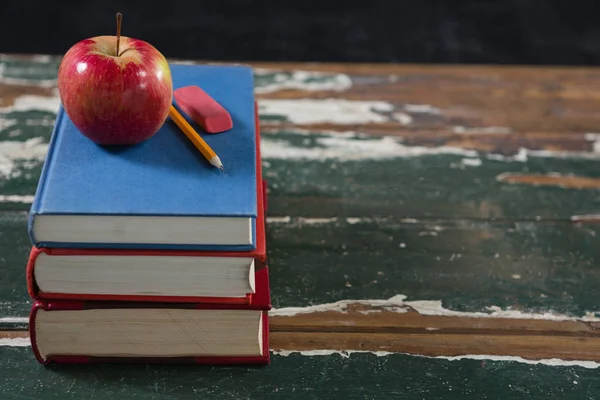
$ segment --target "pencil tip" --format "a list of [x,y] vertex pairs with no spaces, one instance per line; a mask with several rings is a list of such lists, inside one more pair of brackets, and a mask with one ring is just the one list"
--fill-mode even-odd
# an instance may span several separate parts
[[210,161],[210,164],[221,170],[224,170],[223,164],[218,156],[214,156]]

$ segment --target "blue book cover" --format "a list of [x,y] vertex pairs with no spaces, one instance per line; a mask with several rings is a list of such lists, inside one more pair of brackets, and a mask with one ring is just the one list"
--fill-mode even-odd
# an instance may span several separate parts
[[174,89],[191,85],[199,86],[229,112],[233,121],[233,129],[222,133],[208,134],[188,117],[184,115],[220,158],[225,168],[224,172],[212,167],[170,118],[152,138],[133,146],[99,146],[79,133],[61,106],[58,114],[42,173],[30,212],[28,231],[33,244],[38,247],[196,249],[234,251],[255,249],[255,220],[257,213],[257,175],[255,113],[253,73],[251,67],[171,64]]

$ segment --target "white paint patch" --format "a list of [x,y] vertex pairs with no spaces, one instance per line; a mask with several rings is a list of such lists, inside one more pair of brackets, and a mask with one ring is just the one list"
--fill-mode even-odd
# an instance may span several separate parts
[[531,150],[521,147],[514,156],[507,156],[499,154],[488,154],[462,148],[446,146],[436,147],[408,146],[404,145],[401,139],[389,136],[377,137],[370,136],[363,133],[350,131],[338,132],[322,130],[290,129],[285,129],[285,135],[312,136],[315,145],[311,147],[276,138],[278,131],[271,128],[264,129],[263,144],[263,157],[269,159],[314,160],[335,159],[340,162],[347,161],[380,160],[446,154],[462,156],[467,159],[458,163],[451,163],[451,167],[456,168],[476,167],[482,165],[483,159],[507,162],[527,162],[530,157],[541,158],[573,158],[595,160],[600,160],[600,152],[573,152],[538,150]]
[[290,223],[291,221],[291,217],[289,216],[284,216],[282,217],[267,217],[267,223]]
[[308,124],[329,123],[342,125],[347,124],[385,123],[392,119],[383,113],[391,113],[394,109],[393,105],[387,102],[379,101],[357,101],[341,99],[326,99],[322,100],[304,99],[258,99],[260,113],[266,116],[283,118],[289,122],[295,124]]
[[556,367],[581,367],[591,369],[595,369],[600,367],[600,363],[592,361],[579,360],[545,359],[536,360],[513,356],[478,355],[442,356],[429,356],[414,354],[389,352],[383,351],[374,351],[346,350],[319,350],[299,351],[277,350],[272,353],[285,357],[294,354],[299,354],[303,356],[325,356],[338,355],[344,358],[349,358],[353,354],[371,354],[380,357],[395,355],[405,355],[433,359],[442,359],[450,361],[473,360],[489,361],[512,362],[534,365],[544,365]]
[[458,134],[506,134],[513,133],[513,130],[509,127],[501,127],[497,126],[485,127],[474,127],[454,126],[453,129],[453,133]]
[[29,321],[30,320],[26,317],[0,317],[0,323],[28,323]]
[[348,306],[355,304],[367,305],[380,308],[379,310],[365,311],[365,313],[374,313],[379,312],[382,310],[400,313],[404,313],[408,311],[408,307],[405,307],[404,303],[405,295],[398,295],[386,300],[364,300],[360,301],[352,300],[343,300],[333,303],[329,303],[309,306],[307,307],[291,307],[276,309],[272,309],[269,313],[270,316],[283,316],[288,317],[298,315],[322,312],[332,312],[347,313]]
[[406,112],[413,113],[422,113],[438,115],[441,114],[441,110],[437,108],[430,105],[423,104],[406,104],[403,108]]
[[0,107],[0,113],[6,114],[12,112],[37,111],[42,111],[57,114],[60,104],[60,97],[58,96],[48,97],[36,95],[24,95],[15,99],[14,104],[6,107]]
[[48,143],[44,143],[42,137],[37,137],[22,141],[0,141],[0,175],[11,176],[17,168],[17,161],[26,161],[25,166],[43,161],[47,153]]
[[27,338],[0,338],[0,346],[9,347],[27,347],[31,346],[30,337],[25,337]]
[[593,152],[595,153],[599,153],[600,155],[600,133],[588,133],[586,134],[585,135],[585,139],[593,142]]
[[417,146],[406,146],[398,139],[387,136],[378,138],[364,139],[357,135],[330,134],[319,132],[319,136],[315,135],[316,147],[302,147],[292,144],[286,140],[274,139],[268,136],[263,136],[261,143],[262,156],[266,159],[309,160],[317,160],[334,159],[341,161],[383,160],[387,159],[415,157],[428,155],[451,154],[474,158],[479,154],[475,151],[454,147],[445,146],[433,148]]
[[502,309],[497,306],[491,306],[487,307],[488,312],[464,312],[451,310],[444,308],[440,300],[428,300],[406,301],[407,296],[400,294],[385,300],[381,299],[369,300],[342,300],[334,303],[330,303],[315,305],[304,307],[292,307],[276,309],[272,309],[269,315],[290,317],[291,316],[321,312],[332,312],[347,313],[350,305],[364,305],[374,307],[375,309],[363,312],[368,313],[376,313],[384,311],[403,313],[413,310],[422,315],[439,316],[449,316],[477,318],[533,319],[540,320],[600,322],[600,317],[597,317],[594,312],[588,312],[585,316],[579,317],[569,316],[550,312],[544,313],[529,313],[518,310],[506,309]]
[[[290,216],[271,216],[267,218],[267,223],[280,224],[307,225],[319,225],[335,223],[339,221],[338,217],[320,218],[298,217],[293,218]],[[374,218],[368,217],[348,217],[344,220],[349,224],[352,225],[360,223],[384,223],[389,220],[389,218],[383,217]],[[399,222],[406,223],[413,223],[413,221],[408,219],[404,219]],[[443,230],[439,227],[434,227],[433,230]],[[414,220],[415,223],[420,221]]]
[[309,225],[320,225],[325,224],[332,223],[337,221],[337,217],[327,218],[307,218],[301,217],[297,219],[300,224]]
[[[532,150],[524,148],[520,148],[515,156],[506,156],[498,154],[490,154],[486,155],[486,159],[509,162],[519,162],[524,163],[528,161],[530,157],[541,158],[551,158],[566,159],[573,158],[591,160],[600,160],[600,152],[596,152],[596,143],[594,143],[594,151],[590,152],[562,151]],[[600,149],[600,142],[597,147]]]
[[405,218],[401,219],[401,222],[404,223],[416,223],[420,222],[416,219],[412,218]]
[[0,195],[0,203],[19,203],[30,204],[33,202],[34,196],[32,195]]
[[18,123],[18,120],[5,118],[1,115],[0,116],[0,131],[10,128]]
[[461,161],[462,166],[477,167],[482,165],[482,160],[479,158],[463,158]]
[[344,74],[329,74],[321,72],[303,71],[296,70],[289,72],[277,72],[273,70],[256,68],[254,72],[257,77],[272,76],[272,81],[264,85],[257,86],[254,91],[259,94],[271,93],[283,90],[321,91],[334,91],[338,92],[347,90],[352,87],[352,82],[349,76]]
[[284,350],[277,350],[273,351],[274,354],[286,357],[293,354],[299,354],[303,356],[325,356],[338,355],[344,358],[349,358],[353,354],[371,354],[379,357],[392,355],[395,354],[404,354],[384,351],[364,351],[356,350],[358,351],[350,350],[347,351],[343,350],[330,350],[324,349],[322,350],[306,350],[302,351]]
[[413,121],[413,119],[409,114],[400,112],[397,112],[393,114],[394,119],[404,126],[410,125]]

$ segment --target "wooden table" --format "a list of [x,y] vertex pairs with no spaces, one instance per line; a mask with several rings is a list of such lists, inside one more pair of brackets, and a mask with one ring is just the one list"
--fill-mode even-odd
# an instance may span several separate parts
[[596,314],[600,292],[600,214],[600,110],[600,70],[586,69],[372,65],[256,64],[256,89],[260,104],[265,175],[269,182],[268,242],[273,302],[271,329],[272,364],[266,368],[113,365],[47,369],[35,363],[25,330],[30,302],[25,289],[24,269],[30,243],[26,233],[26,220],[59,102],[55,85],[59,58],[44,56],[1,56],[0,61],[0,366],[1,399],[68,399],[283,398],[287,399],[460,398],[476,399],[595,398],[600,387],[600,314]]

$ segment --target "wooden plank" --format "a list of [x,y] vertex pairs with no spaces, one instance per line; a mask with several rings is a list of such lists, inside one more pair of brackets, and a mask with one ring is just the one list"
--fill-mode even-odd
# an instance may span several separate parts
[[[553,320],[518,318],[497,318],[423,315],[407,307],[404,312],[389,312],[383,307],[365,305],[356,301],[342,311],[315,312],[289,316],[272,315],[270,320],[271,348],[278,351],[309,351],[320,350],[390,352],[434,356],[454,356],[472,354],[515,356],[533,360],[552,359],[600,361],[600,321],[590,322],[579,320]],[[0,339],[27,338],[28,334],[24,331],[0,331]]]
[[482,317],[453,315],[424,315],[415,310],[409,305],[398,307],[402,312],[391,312],[386,310],[391,306],[384,307],[365,304],[358,301],[349,303],[344,312],[336,311],[318,311],[290,316],[273,315],[270,319],[272,330],[276,332],[311,332],[344,333],[429,334],[434,336],[439,334],[470,335],[539,336],[556,336],[591,337],[600,339],[600,321],[536,319],[525,318]]
[[345,357],[337,355],[307,357],[295,354],[286,357],[274,355],[272,365],[261,368],[229,367],[195,367],[170,365],[110,365],[45,368],[39,366],[27,348],[0,347],[0,386],[4,399],[64,399],[65,395],[77,398],[93,398],[97,400],[120,398],[192,399],[209,396],[213,398],[253,398],[270,399],[343,398],[347,399],[424,398],[446,399],[467,398],[479,399],[492,398],[530,399],[535,398],[594,398],[599,381],[597,370],[575,366],[553,367],[545,365],[531,365],[510,361],[434,359],[401,355],[378,357],[372,354],[355,354]]
[[[600,272],[596,266],[600,257],[600,249],[594,245],[600,229],[597,225],[582,225],[570,223],[506,222],[381,219],[372,218],[331,220],[292,218],[285,220],[269,218],[267,234],[273,302],[275,307],[301,307],[351,299],[387,299],[400,294],[407,296],[407,300],[438,300],[445,309],[470,312],[489,312],[488,307],[494,306],[534,313],[550,312],[580,317],[598,310],[597,299],[600,294]],[[24,317],[28,314],[29,302],[25,287],[25,266],[30,246],[25,227],[28,215],[24,212],[0,213],[0,316]]]
[[[496,333],[478,334],[474,332],[456,333],[452,334],[435,332],[423,333],[394,333],[350,332],[350,327],[347,332],[307,331],[281,331],[274,327],[270,339],[270,348],[278,352],[328,351],[353,352],[377,352],[410,354],[436,357],[441,356],[452,356],[475,355],[520,357],[530,360],[558,359],[565,360],[600,362],[600,335],[593,337],[557,336],[551,333],[534,337],[513,332],[509,334]],[[0,339],[28,338],[26,331],[0,331]]]
[[[548,69],[541,72],[529,68],[391,66],[279,65],[252,64],[257,67],[256,80],[264,137],[265,173],[272,186],[272,216],[299,215],[310,217],[383,215],[401,217],[518,218],[570,218],[574,215],[594,214],[598,210],[597,187],[589,184],[600,178],[596,164],[600,156],[596,151],[596,120],[582,127],[577,126],[586,120],[579,115],[569,120],[563,111],[554,116],[554,107],[597,109],[591,88],[596,80],[594,69]],[[36,186],[59,100],[54,86],[59,58],[3,56],[0,62],[4,71],[0,83],[1,114],[0,131],[0,210],[27,210]],[[542,188],[500,179],[523,174],[537,176],[531,183],[545,182]],[[563,88],[544,96],[531,96],[526,87],[544,88],[553,83]],[[518,123],[523,116],[536,123],[531,129]],[[487,104],[486,96],[505,103]],[[440,87],[441,92],[430,91],[430,87]],[[524,99],[525,106],[514,99]],[[569,121],[569,126],[559,127]]]
[[396,352],[432,356],[458,356],[468,354],[473,354],[499,356],[516,356],[528,359],[551,359],[600,361],[600,339],[595,338],[539,336],[534,339],[530,336],[508,335],[440,334],[421,334],[415,333],[405,334],[368,333],[355,334],[351,333],[329,332],[273,332],[271,340],[271,348],[278,350],[302,351],[325,350],[370,351]]

